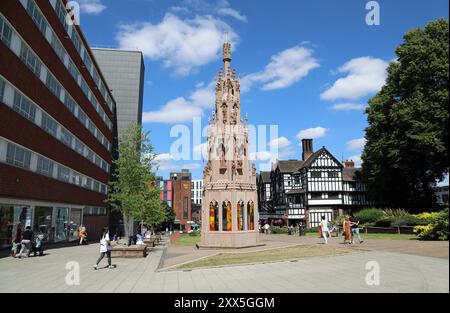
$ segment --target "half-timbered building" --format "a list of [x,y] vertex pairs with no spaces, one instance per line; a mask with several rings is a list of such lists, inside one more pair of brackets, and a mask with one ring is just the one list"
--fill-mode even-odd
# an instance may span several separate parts
[[[314,152],[312,139],[302,139],[302,160],[277,160],[270,175],[271,185],[271,199],[264,198],[264,205],[273,210],[268,210],[267,220],[282,220],[284,225],[301,225],[309,228],[318,226],[322,216],[325,216],[326,220],[330,221],[347,209],[357,209],[369,205],[366,196],[366,189],[361,179],[360,169],[354,167],[354,161],[345,161],[345,166],[340,162],[324,147]],[[267,182],[267,176],[265,172],[266,183],[257,186],[266,190]],[[266,192],[261,190],[260,193]]]

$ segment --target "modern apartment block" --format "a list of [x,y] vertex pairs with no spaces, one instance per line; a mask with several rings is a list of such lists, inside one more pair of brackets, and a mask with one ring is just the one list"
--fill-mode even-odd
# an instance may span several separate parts
[[111,90],[117,105],[117,118],[119,139],[122,132],[131,124],[142,124],[143,91],[144,89],[144,77],[145,67],[142,52],[138,51],[131,51],[112,49],[93,48],[92,51],[99,66]]
[[34,231],[43,233],[49,243],[76,239],[76,229],[82,223],[86,226],[89,238],[97,238],[103,227],[108,225],[109,211],[105,202],[108,191],[112,161],[115,156],[117,134],[115,112],[115,102],[108,86],[98,66],[80,27],[66,24],[66,1],[58,0],[41,1],[29,0],[5,1],[1,0],[0,6],[0,247],[6,247],[27,226],[31,226]]
[[203,180],[192,180],[191,185],[191,195],[192,203],[197,205],[201,205],[202,204],[203,188]]

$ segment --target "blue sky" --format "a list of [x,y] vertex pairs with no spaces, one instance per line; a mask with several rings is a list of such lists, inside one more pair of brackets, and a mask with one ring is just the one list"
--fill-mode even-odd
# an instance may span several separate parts
[[258,163],[265,167],[275,157],[268,148],[278,146],[278,158],[292,159],[301,157],[300,137],[313,137],[315,150],[325,145],[338,159],[352,158],[357,161],[364,144],[364,129],[367,125],[364,109],[368,99],[377,93],[384,81],[386,64],[395,58],[395,49],[402,41],[403,34],[412,28],[422,27],[432,20],[442,17],[448,18],[448,0],[412,1],[378,1],[380,9],[380,25],[366,25],[367,1],[353,0],[349,1],[249,0],[210,0],[82,0],[81,26],[91,46],[114,47],[143,50],[145,57],[144,128],[152,131],[151,138],[160,162],[158,174],[168,177],[169,171],[190,168],[195,179],[202,177],[202,162],[193,160],[174,160],[170,152],[171,145],[177,138],[170,138],[170,130],[174,125],[183,124],[192,129],[192,116],[201,116],[202,126],[206,125],[214,104],[213,81],[221,64],[221,48],[226,30],[233,45],[232,63],[241,79],[242,92],[241,99],[242,112],[248,113],[249,123],[256,125],[278,125],[278,140],[265,143],[268,150],[256,152]]

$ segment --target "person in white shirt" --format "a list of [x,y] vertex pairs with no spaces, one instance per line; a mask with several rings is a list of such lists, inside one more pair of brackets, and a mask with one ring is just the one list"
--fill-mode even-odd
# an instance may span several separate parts
[[329,236],[329,232],[328,223],[325,219],[325,216],[322,216],[321,218],[321,222],[319,224],[320,230],[321,228],[322,235],[324,239],[324,243],[327,244],[327,237]]
[[104,227],[100,241],[100,256],[94,266],[95,271],[96,270],[98,269],[98,265],[105,255],[106,254],[108,261],[108,268],[110,269],[114,268],[111,263],[111,252],[112,248],[110,244],[110,240],[108,227]]

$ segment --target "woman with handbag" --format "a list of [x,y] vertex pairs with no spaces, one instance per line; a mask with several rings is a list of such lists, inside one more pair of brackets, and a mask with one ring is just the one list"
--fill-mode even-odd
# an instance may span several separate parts
[[108,268],[110,269],[114,268],[111,263],[111,252],[112,248],[110,244],[110,240],[108,227],[104,227],[100,241],[100,256],[94,266],[95,271],[96,270],[98,269],[98,265],[100,262],[104,257],[106,254],[108,261]]

